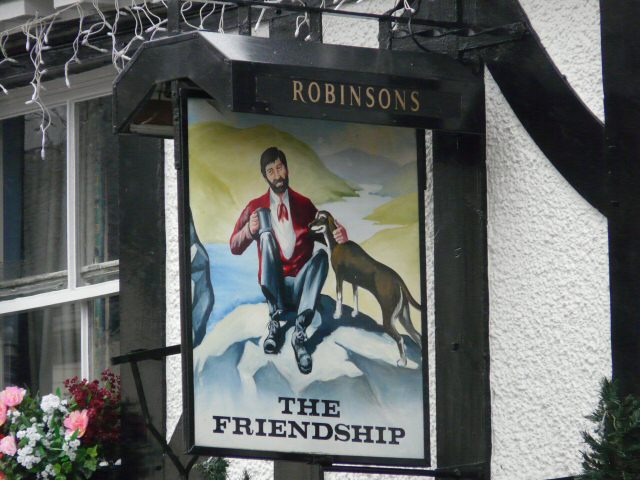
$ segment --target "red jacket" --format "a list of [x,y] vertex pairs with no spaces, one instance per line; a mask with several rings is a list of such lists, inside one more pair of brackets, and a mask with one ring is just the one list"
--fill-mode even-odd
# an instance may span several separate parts
[[[312,256],[315,236],[309,229],[309,223],[313,221],[317,212],[316,208],[310,200],[289,188],[289,201],[291,218],[293,225],[296,241],[293,253],[289,259],[284,258],[281,252],[281,259],[284,276],[296,276],[301,269]],[[250,234],[248,222],[251,214],[258,208],[270,208],[270,194],[269,190],[263,195],[250,201],[239,216],[230,239],[231,252],[235,255],[239,255],[243,253],[253,240],[258,240]],[[258,254],[261,259],[261,251],[258,243]],[[260,280],[261,271],[258,275]]]

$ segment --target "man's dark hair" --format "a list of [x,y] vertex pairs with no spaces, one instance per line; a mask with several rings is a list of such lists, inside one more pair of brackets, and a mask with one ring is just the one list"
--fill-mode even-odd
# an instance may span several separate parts
[[273,163],[279,159],[288,170],[286,157],[284,153],[276,147],[268,147],[262,154],[260,160],[261,173],[266,179],[266,168],[268,164]]

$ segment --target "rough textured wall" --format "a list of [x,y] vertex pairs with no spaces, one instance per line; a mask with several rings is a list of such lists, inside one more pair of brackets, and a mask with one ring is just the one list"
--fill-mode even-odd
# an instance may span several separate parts
[[[580,470],[581,430],[587,426],[583,417],[595,407],[599,378],[610,373],[608,271],[606,219],[584,201],[555,170],[529,137],[507,104],[494,81],[487,74],[487,127],[491,374],[493,441],[492,471],[494,480],[558,478]],[[602,119],[602,96],[598,0],[573,0],[558,2],[523,0],[523,5],[548,52],[586,104]]]
[[[487,75],[487,132],[489,231],[491,370],[493,438],[493,479],[537,479],[561,476],[579,471],[580,430],[586,427],[583,417],[595,406],[598,378],[610,373],[606,220],[575,193],[533,143],[508,106],[492,79]],[[549,53],[587,105],[602,119],[602,96],[598,0],[566,0],[560,3],[546,0],[525,0],[521,1]],[[167,311],[167,344],[180,343],[179,320],[176,197],[172,143],[167,141]],[[377,43],[377,23],[331,18],[324,25],[325,42],[374,47]],[[176,357],[168,360],[168,404],[167,429],[170,435],[181,412],[180,360]],[[233,460],[230,479],[235,480],[246,467],[254,480],[272,479],[272,462]],[[417,478],[333,474],[325,475],[329,480],[382,480]],[[433,346],[430,342],[432,441],[435,448],[434,400],[435,396]],[[430,322],[428,339],[433,340],[432,260],[428,259]],[[380,11],[395,2],[391,0],[377,0],[360,3],[358,8]],[[434,251],[429,201],[427,207],[427,252]]]

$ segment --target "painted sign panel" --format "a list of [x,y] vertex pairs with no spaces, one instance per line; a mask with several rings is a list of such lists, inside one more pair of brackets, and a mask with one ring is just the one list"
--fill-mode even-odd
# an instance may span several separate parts
[[321,457],[379,464],[425,464],[428,450],[424,273],[422,172],[416,130],[400,128],[248,114],[220,113],[208,99],[188,98],[186,163],[183,167],[186,221],[191,225],[184,252],[189,271],[187,305],[188,406],[192,451],[281,458],[300,456]]

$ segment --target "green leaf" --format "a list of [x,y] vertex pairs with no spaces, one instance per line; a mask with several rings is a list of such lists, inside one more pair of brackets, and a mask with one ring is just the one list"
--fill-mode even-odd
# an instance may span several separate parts
[[617,384],[604,379],[601,383],[600,399],[594,412],[586,418],[594,423],[593,433],[582,432],[583,440],[588,447],[587,451],[582,452],[584,479],[591,480],[623,480],[630,479],[637,480],[640,476],[640,399],[629,395],[623,399],[619,396]]

